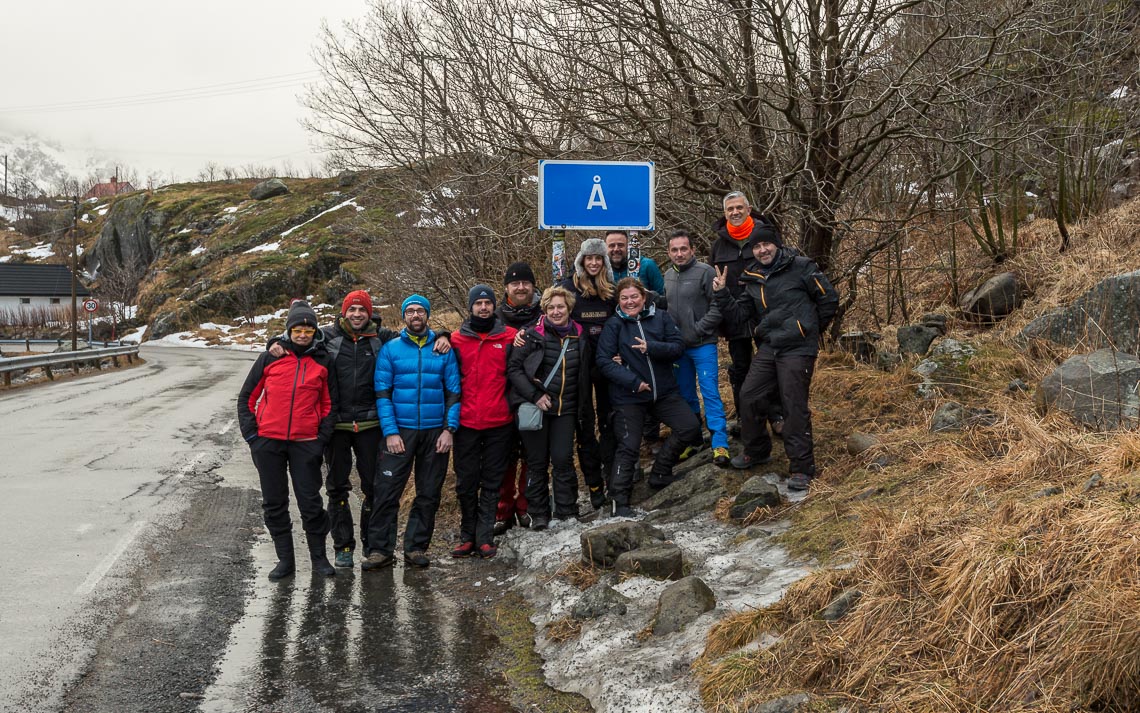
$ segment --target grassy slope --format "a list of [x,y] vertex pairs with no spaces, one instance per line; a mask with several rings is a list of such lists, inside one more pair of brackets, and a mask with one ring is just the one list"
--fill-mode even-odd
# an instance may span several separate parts
[[[847,568],[827,568],[793,587],[780,604],[728,618],[711,632],[705,656],[697,665],[706,702],[712,710],[740,710],[788,691],[811,690],[822,696],[815,709],[832,710],[840,705],[891,711],[1137,710],[1140,696],[1140,432],[1101,434],[1084,431],[1061,413],[1036,414],[1030,392],[1008,393],[1005,387],[1016,376],[1034,385],[1074,351],[1046,343],[1020,347],[1014,337],[1031,318],[1077,297],[1102,278],[1140,266],[1140,204],[1133,203],[1076,229],[1072,251],[1058,255],[1056,229],[1040,220],[1025,233],[1022,253],[998,269],[977,256],[963,255],[975,278],[1007,269],[1018,273],[1034,294],[1019,312],[989,331],[953,320],[949,336],[978,345],[980,353],[967,365],[966,389],[926,402],[915,396],[913,361],[887,374],[833,353],[822,357],[814,380],[813,405],[817,453],[825,472],[804,504],[772,516],[790,516],[796,524],[784,540],[795,553]],[[1003,417],[995,426],[944,434],[929,433],[929,419],[936,407],[949,399],[994,410]],[[911,294],[936,296],[912,305],[912,316],[934,308],[947,313],[943,273],[921,268],[934,263],[930,247],[913,253]],[[855,609],[836,623],[821,622],[815,613],[847,588],[863,593]],[[847,455],[843,442],[853,430],[876,434],[880,445],[858,456]],[[747,645],[766,632],[782,637],[767,650]],[[880,469],[871,463],[884,455],[890,464]],[[1041,496],[1045,488],[1059,488],[1058,494]],[[882,328],[887,343],[895,331]]]

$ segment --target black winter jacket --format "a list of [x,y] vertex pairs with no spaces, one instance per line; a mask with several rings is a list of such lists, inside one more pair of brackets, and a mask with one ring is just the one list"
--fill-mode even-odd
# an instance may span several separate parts
[[778,355],[814,356],[818,354],[820,338],[832,321],[838,306],[838,294],[816,263],[808,258],[794,255],[785,248],[780,248],[771,268],[765,269],[754,259],[743,272],[741,278],[743,293],[734,300],[727,288],[717,291],[714,296],[725,319],[736,324],[757,324],[753,333],[761,345],[771,349]]
[[581,326],[571,321],[566,354],[555,376],[544,390],[541,384],[547,379],[561,352],[564,340],[548,326],[543,319],[538,324],[524,331],[524,344],[512,351],[507,368],[511,386],[511,402],[512,408],[524,402],[534,403],[546,392],[553,402],[547,413],[553,415],[576,413],[581,420],[583,410],[577,407],[590,399],[590,382],[587,377],[593,352]]
[[[679,329],[669,314],[650,305],[634,317],[629,317],[619,310],[607,321],[599,341],[596,363],[603,374],[611,382],[610,397],[613,404],[647,404],[678,390],[673,371],[673,363],[683,355],[685,346]],[[646,354],[632,348],[636,337],[644,339],[648,348]],[[643,382],[651,386],[649,392],[638,392],[638,388]],[[614,355],[620,355],[623,364],[613,362]]]
[[542,316],[542,311],[540,307],[540,296],[536,292],[530,304],[519,307],[512,306],[505,297],[495,311],[496,315],[508,326],[520,331],[537,323]]
[[[708,264],[716,268],[727,268],[727,286],[733,297],[737,299],[744,289],[739,280],[746,266],[754,261],[753,248],[757,231],[762,227],[772,226],[773,222],[752,208],[750,214],[754,222],[753,232],[746,241],[737,241],[732,239],[727,230],[727,220],[722,216],[712,229],[717,236],[710,246]],[[731,324],[726,320],[721,323],[720,334],[729,340],[749,337],[755,325],[747,323]]]

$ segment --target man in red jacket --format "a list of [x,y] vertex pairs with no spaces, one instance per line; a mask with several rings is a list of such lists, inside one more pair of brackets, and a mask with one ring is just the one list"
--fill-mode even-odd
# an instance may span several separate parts
[[320,494],[322,453],[332,434],[335,410],[329,380],[335,378],[317,323],[316,313],[305,301],[295,299],[288,312],[285,337],[280,343],[285,350],[280,358],[264,351],[256,360],[239,394],[237,409],[242,436],[249,443],[253,461],[258,471],[263,498],[263,518],[272,538],[279,561],[269,575],[269,579],[281,579],[296,571],[289,506],[289,477],[301,514],[314,573],[332,577],[336,572],[327,559],[326,540],[331,525]]
[[457,494],[461,512],[460,542],[452,552],[455,557],[475,555],[490,559],[497,553],[493,530],[500,489],[507,464],[513,432],[513,416],[508,401],[507,361],[516,330],[506,325],[495,313],[496,301],[494,291],[486,285],[477,285],[469,291],[470,316],[451,337],[460,368],[461,380],[460,425],[454,439],[454,464]]

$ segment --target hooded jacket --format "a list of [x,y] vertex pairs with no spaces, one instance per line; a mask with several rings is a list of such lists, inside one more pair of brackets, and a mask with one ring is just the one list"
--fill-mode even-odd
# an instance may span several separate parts
[[[548,328],[546,320],[540,320],[538,324],[524,331],[525,344],[514,349],[508,362],[508,375],[511,385],[511,405],[515,407],[524,402],[535,403],[544,393],[550,396],[553,404],[547,413],[553,415],[577,413],[581,421],[582,409],[577,408],[590,400],[590,381],[588,377],[592,355],[589,342],[581,325],[571,321],[569,334],[564,338]],[[557,372],[544,391],[542,385],[557,362],[565,341],[568,349]]]
[[[609,392],[613,404],[648,404],[678,390],[673,373],[673,364],[684,352],[685,346],[679,330],[669,315],[650,304],[637,315],[628,317],[620,309],[607,322],[601,335],[595,360],[598,367],[613,386]],[[632,348],[636,337],[643,338],[648,347],[646,354]],[[643,382],[650,385],[650,391],[638,393],[638,387]],[[614,355],[620,355],[623,364],[613,362]]]
[[425,335],[418,337],[409,334],[405,327],[398,338],[385,343],[376,358],[374,386],[381,426],[385,436],[398,435],[400,429],[426,430],[440,428],[457,429],[459,424],[460,377],[454,351],[439,355],[433,350],[436,333],[429,329]]
[[721,322],[721,315],[713,296],[712,282],[715,275],[713,268],[694,257],[687,265],[671,265],[664,275],[665,284],[669,295],[668,312],[679,328],[686,348],[717,343],[717,329]]
[[237,408],[242,437],[248,442],[259,436],[278,440],[301,441],[317,439],[327,443],[333,432],[336,387],[335,378],[321,332],[317,330],[312,344],[299,355],[287,342],[286,353],[278,358],[265,351],[257,357],[239,393]]
[[[742,241],[734,240],[727,231],[727,219],[722,216],[714,226],[714,232],[717,236],[710,246],[708,264],[714,268],[727,268],[726,285],[734,298],[739,297],[743,289],[739,281],[746,265],[754,261],[753,250],[756,235],[762,227],[774,227],[773,222],[753,208],[750,212],[755,227],[749,237]],[[730,324],[722,321],[720,334],[728,339],[748,338],[756,325],[748,323]]]
[[454,352],[457,356],[463,388],[459,421],[462,427],[482,430],[506,425],[512,422],[513,416],[508,399],[507,364],[516,332],[515,328],[504,325],[501,319],[496,319],[493,327],[485,334],[475,332],[467,320],[451,337]]
[[807,257],[795,255],[786,248],[780,248],[771,267],[766,269],[753,259],[741,274],[742,293],[734,299],[727,288],[715,293],[717,303],[725,318],[734,324],[756,324],[754,335],[762,347],[768,347],[778,355],[814,356],[818,354],[820,338],[834,317],[838,306],[838,293],[815,263]]

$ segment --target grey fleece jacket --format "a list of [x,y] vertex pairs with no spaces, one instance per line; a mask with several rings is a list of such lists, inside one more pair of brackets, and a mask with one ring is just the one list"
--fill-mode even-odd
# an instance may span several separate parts
[[665,271],[664,278],[668,299],[668,312],[679,327],[686,348],[717,343],[717,329],[722,320],[721,313],[714,299],[712,283],[716,273],[712,267],[695,259],[679,268],[673,264]]

